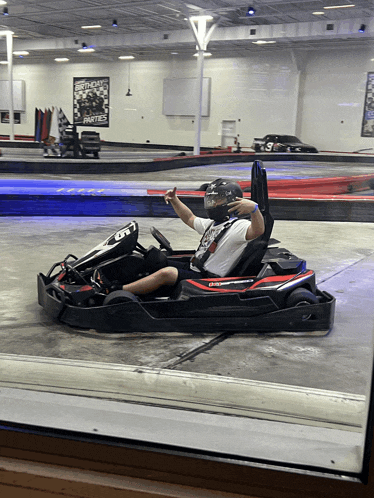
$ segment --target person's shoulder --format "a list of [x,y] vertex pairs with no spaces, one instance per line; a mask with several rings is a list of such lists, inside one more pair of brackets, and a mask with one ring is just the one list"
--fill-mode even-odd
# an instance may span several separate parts
[[210,219],[200,217],[196,216],[194,220],[194,226],[195,230],[200,231],[198,230],[203,230],[205,231],[208,226],[212,224],[212,220]]
[[246,218],[237,218],[233,224],[235,226],[240,227],[249,226],[251,224],[251,220]]

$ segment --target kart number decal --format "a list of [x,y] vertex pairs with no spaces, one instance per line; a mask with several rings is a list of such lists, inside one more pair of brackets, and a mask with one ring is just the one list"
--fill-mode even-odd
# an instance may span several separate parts
[[267,152],[271,152],[274,144],[273,142],[268,142],[267,144],[266,142],[265,149]]
[[116,233],[114,237],[116,241],[120,241],[123,238],[132,233],[134,228],[132,224],[131,226],[126,227],[117,232]]

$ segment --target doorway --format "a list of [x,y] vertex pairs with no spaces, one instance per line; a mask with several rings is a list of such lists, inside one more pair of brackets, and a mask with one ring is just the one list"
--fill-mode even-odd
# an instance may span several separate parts
[[221,124],[221,147],[224,148],[231,146],[235,146],[236,144],[236,121],[234,120],[223,120]]

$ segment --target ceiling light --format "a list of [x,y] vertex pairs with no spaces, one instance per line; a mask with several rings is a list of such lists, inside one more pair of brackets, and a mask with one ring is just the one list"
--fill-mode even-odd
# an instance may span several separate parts
[[366,25],[365,24],[361,24],[361,25],[358,31],[361,33],[364,33],[366,28]]
[[355,4],[346,4],[344,5],[340,5],[330,6],[322,7],[326,10],[333,9],[348,8],[355,7]]
[[8,61],[0,61],[1,66],[2,65],[4,65],[8,64]]
[[27,51],[14,51],[13,54],[14,55],[20,56],[29,55],[29,52]]
[[9,15],[8,8],[9,7],[4,7],[3,11],[3,15]]
[[82,48],[78,49],[79,52],[93,52],[96,50],[92,47],[88,48],[86,43],[83,42],[82,44]]
[[113,20],[112,25],[114,27],[118,27],[117,20]]
[[0,0],[0,5],[5,5],[8,3],[4,0]]
[[254,8],[255,7],[249,6],[246,13],[246,16],[251,17],[255,15],[256,11]]
[[262,45],[267,44],[272,44],[276,43],[276,41],[272,41],[258,40],[259,41],[254,41],[251,43],[256,44]]
[[54,60],[57,62],[65,62],[70,60],[67,58],[55,58]]
[[89,25],[85,26],[81,26],[82,29],[97,29],[101,28],[101,25]]
[[118,58],[122,60],[129,60],[134,59],[134,56],[130,55],[125,55],[127,56],[119,56]]
[[312,13],[314,15],[324,15],[325,13],[321,11],[317,11]]
[[[208,57],[212,56],[212,53],[208,52],[204,52],[204,57]],[[199,53],[195,53],[194,56],[194,57],[198,57]]]

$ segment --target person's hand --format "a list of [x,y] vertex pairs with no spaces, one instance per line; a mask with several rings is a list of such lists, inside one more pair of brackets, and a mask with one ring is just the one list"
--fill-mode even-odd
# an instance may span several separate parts
[[252,200],[239,197],[236,197],[236,200],[227,205],[231,208],[227,211],[230,213],[235,212],[239,216],[252,213],[255,209],[257,204],[253,201]]
[[175,187],[171,190],[168,190],[164,196],[164,197],[166,204],[167,204],[176,198],[176,191],[177,187]]

